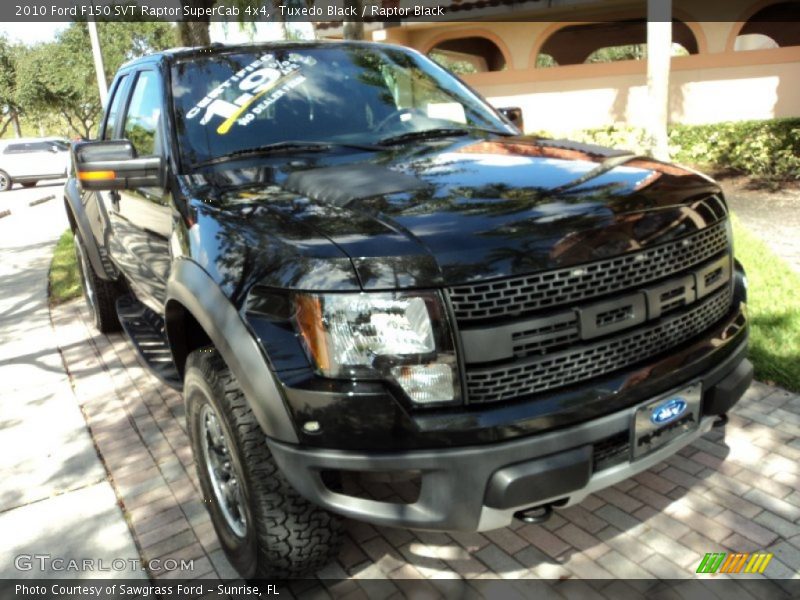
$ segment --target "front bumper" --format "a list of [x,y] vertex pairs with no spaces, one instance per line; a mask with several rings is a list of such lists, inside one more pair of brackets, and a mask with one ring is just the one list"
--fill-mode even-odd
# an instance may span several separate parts
[[[610,440],[625,438],[638,405],[564,429],[494,444],[434,450],[416,450],[388,453],[316,449],[268,440],[269,447],[284,475],[303,496],[325,508],[348,517],[381,525],[438,530],[482,531],[509,526],[516,511],[547,504],[568,506],[579,502],[592,493],[630,477],[662,461],[710,430],[716,415],[726,412],[737,402],[752,380],[752,367],[746,359],[746,341],[724,361],[691,381],[702,383],[703,396],[699,426],[634,462],[624,456],[622,461],[607,467],[598,460],[598,449]],[[346,494],[327,485],[323,476],[325,471],[371,473],[419,472],[420,478],[419,497],[411,503],[379,501]],[[663,395],[658,394],[643,404]]]

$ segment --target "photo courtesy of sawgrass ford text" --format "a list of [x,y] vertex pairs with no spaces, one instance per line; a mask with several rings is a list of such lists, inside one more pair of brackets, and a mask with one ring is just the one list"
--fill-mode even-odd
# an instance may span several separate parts
[[115,583],[102,584],[80,583],[36,584],[14,584],[14,593],[16,597],[43,597],[80,599],[95,598],[148,598],[169,597],[192,598],[221,596],[219,597],[255,598],[259,597],[280,596],[280,591],[275,584],[253,585],[214,584],[192,582],[184,584]]

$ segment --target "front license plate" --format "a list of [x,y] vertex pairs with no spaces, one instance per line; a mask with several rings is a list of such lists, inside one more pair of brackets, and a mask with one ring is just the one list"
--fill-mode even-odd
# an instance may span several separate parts
[[638,408],[635,413],[633,423],[632,459],[637,459],[668,443],[681,435],[698,427],[702,395],[701,384],[697,383],[648,403]]

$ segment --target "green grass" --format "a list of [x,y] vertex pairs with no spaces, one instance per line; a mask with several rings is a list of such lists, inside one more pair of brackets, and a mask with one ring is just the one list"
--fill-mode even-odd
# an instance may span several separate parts
[[68,230],[61,235],[56,247],[49,274],[50,300],[52,304],[59,304],[80,296],[82,292],[77,267],[72,232]]
[[733,223],[735,254],[746,270],[748,282],[748,297],[747,310],[751,328],[749,356],[755,367],[755,375],[758,380],[779,385],[794,392],[800,392],[800,276],[768,248],[764,242],[749,231],[734,216]]

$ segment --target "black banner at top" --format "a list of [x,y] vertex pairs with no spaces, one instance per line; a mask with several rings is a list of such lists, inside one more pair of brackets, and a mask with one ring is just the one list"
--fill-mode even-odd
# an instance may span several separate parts
[[[0,4],[0,22],[61,22],[94,20],[137,21],[219,21],[256,23],[261,22],[311,22],[337,24],[347,21],[357,21],[393,24],[430,21],[587,21],[598,22],[619,20],[621,13],[627,19],[639,19],[648,17],[648,0],[638,0],[610,5],[606,0],[256,0],[4,0]],[[694,1],[672,0],[673,10],[685,21],[736,21],[743,18],[744,3],[725,0]],[[766,18],[773,21],[800,22],[800,10],[797,2],[782,2],[769,11]],[[665,0],[649,0],[651,6],[657,6]]]

